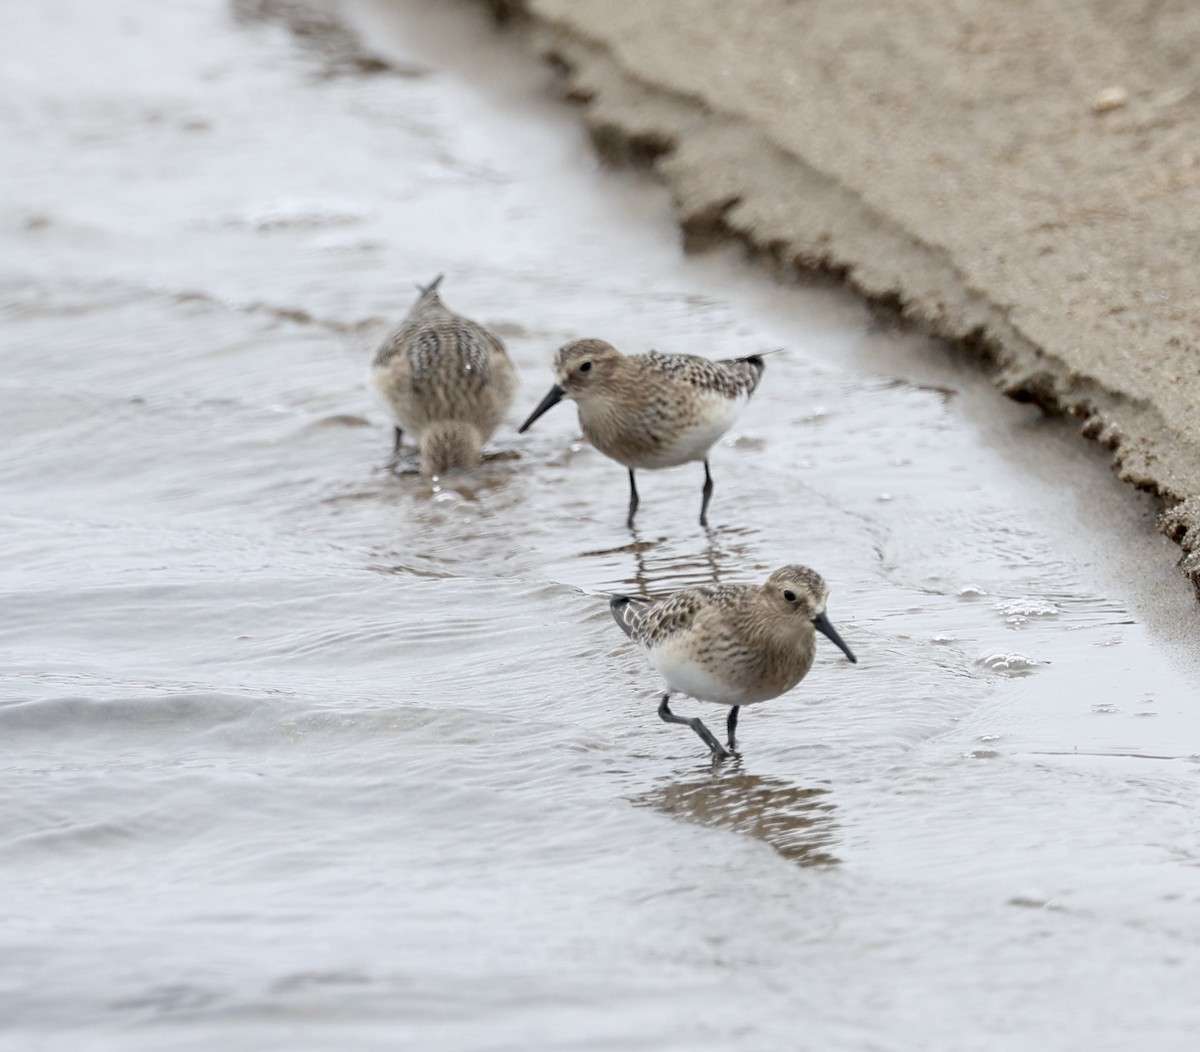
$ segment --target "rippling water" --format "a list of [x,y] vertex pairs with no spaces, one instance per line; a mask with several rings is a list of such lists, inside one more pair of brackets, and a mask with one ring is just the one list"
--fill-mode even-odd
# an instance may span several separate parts
[[[429,3],[221,4],[42,0],[1,12],[0,315],[4,344],[0,462],[4,667],[0,684],[3,881],[0,1025],[13,1047],[698,1048],[1191,1048],[1198,1015],[1200,737],[1194,611],[1143,506],[1065,431],[997,398],[953,354],[895,330],[831,289],[775,285],[727,255],[683,259],[663,196],[643,179],[600,171],[571,115],[545,100],[546,75],[470,10]],[[524,377],[515,425],[550,386],[549,356],[568,337],[600,334],[622,347],[737,355],[783,346],[739,426],[714,453],[713,529],[698,528],[699,466],[644,475],[637,531],[624,529],[625,472],[580,443],[571,407],[555,409],[524,437],[505,429],[479,473],[445,485],[385,469],[391,434],[362,384],[371,347],[427,280],[444,270],[446,302],[503,334]],[[792,560],[812,563],[832,585],[831,616],[861,660],[851,667],[831,645],[793,696],[745,712],[740,761],[712,770],[694,736],[655,717],[655,675],[610,622],[604,593],[761,577]]]

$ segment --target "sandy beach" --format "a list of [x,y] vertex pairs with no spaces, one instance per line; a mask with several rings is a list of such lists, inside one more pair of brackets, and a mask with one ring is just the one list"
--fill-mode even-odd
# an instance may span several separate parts
[[670,187],[687,242],[698,249],[716,239],[737,239],[785,270],[830,272],[875,302],[898,310],[922,330],[969,347],[1005,394],[1081,420],[1082,434],[1110,448],[1119,477],[1161,500],[1160,528],[1183,547],[1183,568],[1200,596],[1200,278],[1195,263],[1200,207],[1200,7],[1178,0],[1063,5],[1047,0],[997,7],[980,0],[884,0],[868,5],[772,0],[684,0],[666,5],[620,0],[523,0],[490,5],[527,26],[532,47],[559,66],[599,148],[611,159],[647,163]]

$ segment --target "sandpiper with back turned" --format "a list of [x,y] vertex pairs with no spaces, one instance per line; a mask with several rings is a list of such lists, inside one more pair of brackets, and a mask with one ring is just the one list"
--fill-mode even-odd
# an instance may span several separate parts
[[[735,734],[740,706],[773,699],[791,690],[806,676],[814,660],[815,630],[827,635],[853,663],[858,660],[825,615],[828,588],[819,574],[805,566],[789,565],[774,571],[763,585],[721,585],[684,589],[659,600],[618,595],[611,598],[610,611],[625,634],[641,644],[667,684],[657,713],[664,721],[690,726],[720,760],[736,749]],[[668,699],[676,691],[700,700],[731,706],[727,719],[728,751],[698,718],[685,718],[672,713]]]
[[474,468],[480,461],[483,444],[500,423],[512,402],[517,384],[516,372],[500,339],[483,326],[446,308],[438,294],[441,274],[426,286],[418,286],[420,296],[403,322],[387,336],[377,352],[370,369],[370,384],[395,423],[394,455],[399,455],[403,431],[411,431],[419,447],[421,473],[436,476],[452,470]]
[[627,356],[600,339],[581,339],[566,344],[557,352],[553,366],[558,381],[518,431],[525,432],[540,416],[565,397],[576,401],[582,434],[601,452],[629,470],[630,498],[627,525],[632,527],[639,502],[634,470],[667,468],[701,460],[706,470],[699,524],[707,527],[707,513],[713,486],[708,460],[709,449],[731,426],[757,386],[765,366],[761,355],[716,361],[692,355],[656,352]]

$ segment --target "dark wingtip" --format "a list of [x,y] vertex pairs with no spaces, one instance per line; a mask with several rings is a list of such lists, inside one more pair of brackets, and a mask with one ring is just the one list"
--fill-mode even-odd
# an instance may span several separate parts
[[760,353],[743,357],[737,361],[749,366],[752,372],[748,382],[748,394],[752,394],[757,388],[765,371],[765,366],[764,355]]
[[622,595],[611,595],[610,600],[610,611],[614,619],[626,636],[633,638],[633,629],[628,619],[627,610],[630,605],[639,601],[637,597],[633,597]]
[[769,356],[785,353],[786,348],[780,347],[746,356],[738,360],[748,363],[760,371],[764,369],[766,364],[765,359]]
[[422,299],[430,295],[436,293],[445,274],[439,274],[428,284],[423,286],[418,283],[416,287]]

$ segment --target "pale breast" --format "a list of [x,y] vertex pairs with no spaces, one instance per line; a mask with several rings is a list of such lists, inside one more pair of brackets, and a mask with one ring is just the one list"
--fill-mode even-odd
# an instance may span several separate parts
[[748,399],[742,397],[733,399],[709,395],[695,400],[692,413],[682,414],[683,420],[657,451],[649,451],[635,467],[665,468],[705,459],[711,448],[733,425]]
[[745,690],[731,683],[698,662],[686,646],[670,642],[647,652],[651,662],[663,677],[669,690],[685,694],[695,699],[731,706],[745,703]]
[[[650,659],[671,688],[698,699],[728,705],[744,705],[774,699],[795,687],[811,668],[813,653],[811,631],[766,631],[760,616],[756,616],[755,593],[759,590],[738,585],[681,593],[682,597],[703,591],[702,600],[687,623],[674,632],[661,631],[649,649]],[[669,599],[663,604],[664,612],[673,600]]]
[[655,392],[651,389],[635,405],[579,404],[580,424],[586,438],[605,455],[630,468],[647,469],[667,468],[705,459],[713,444],[732,427],[747,400],[745,396],[731,398],[715,393],[692,389]]
[[682,634],[649,651],[649,657],[672,691],[678,691],[696,699],[730,706],[751,704],[775,698],[795,683],[781,680],[779,667],[759,661],[756,654],[736,640],[727,638],[716,641],[706,638],[707,632]]

